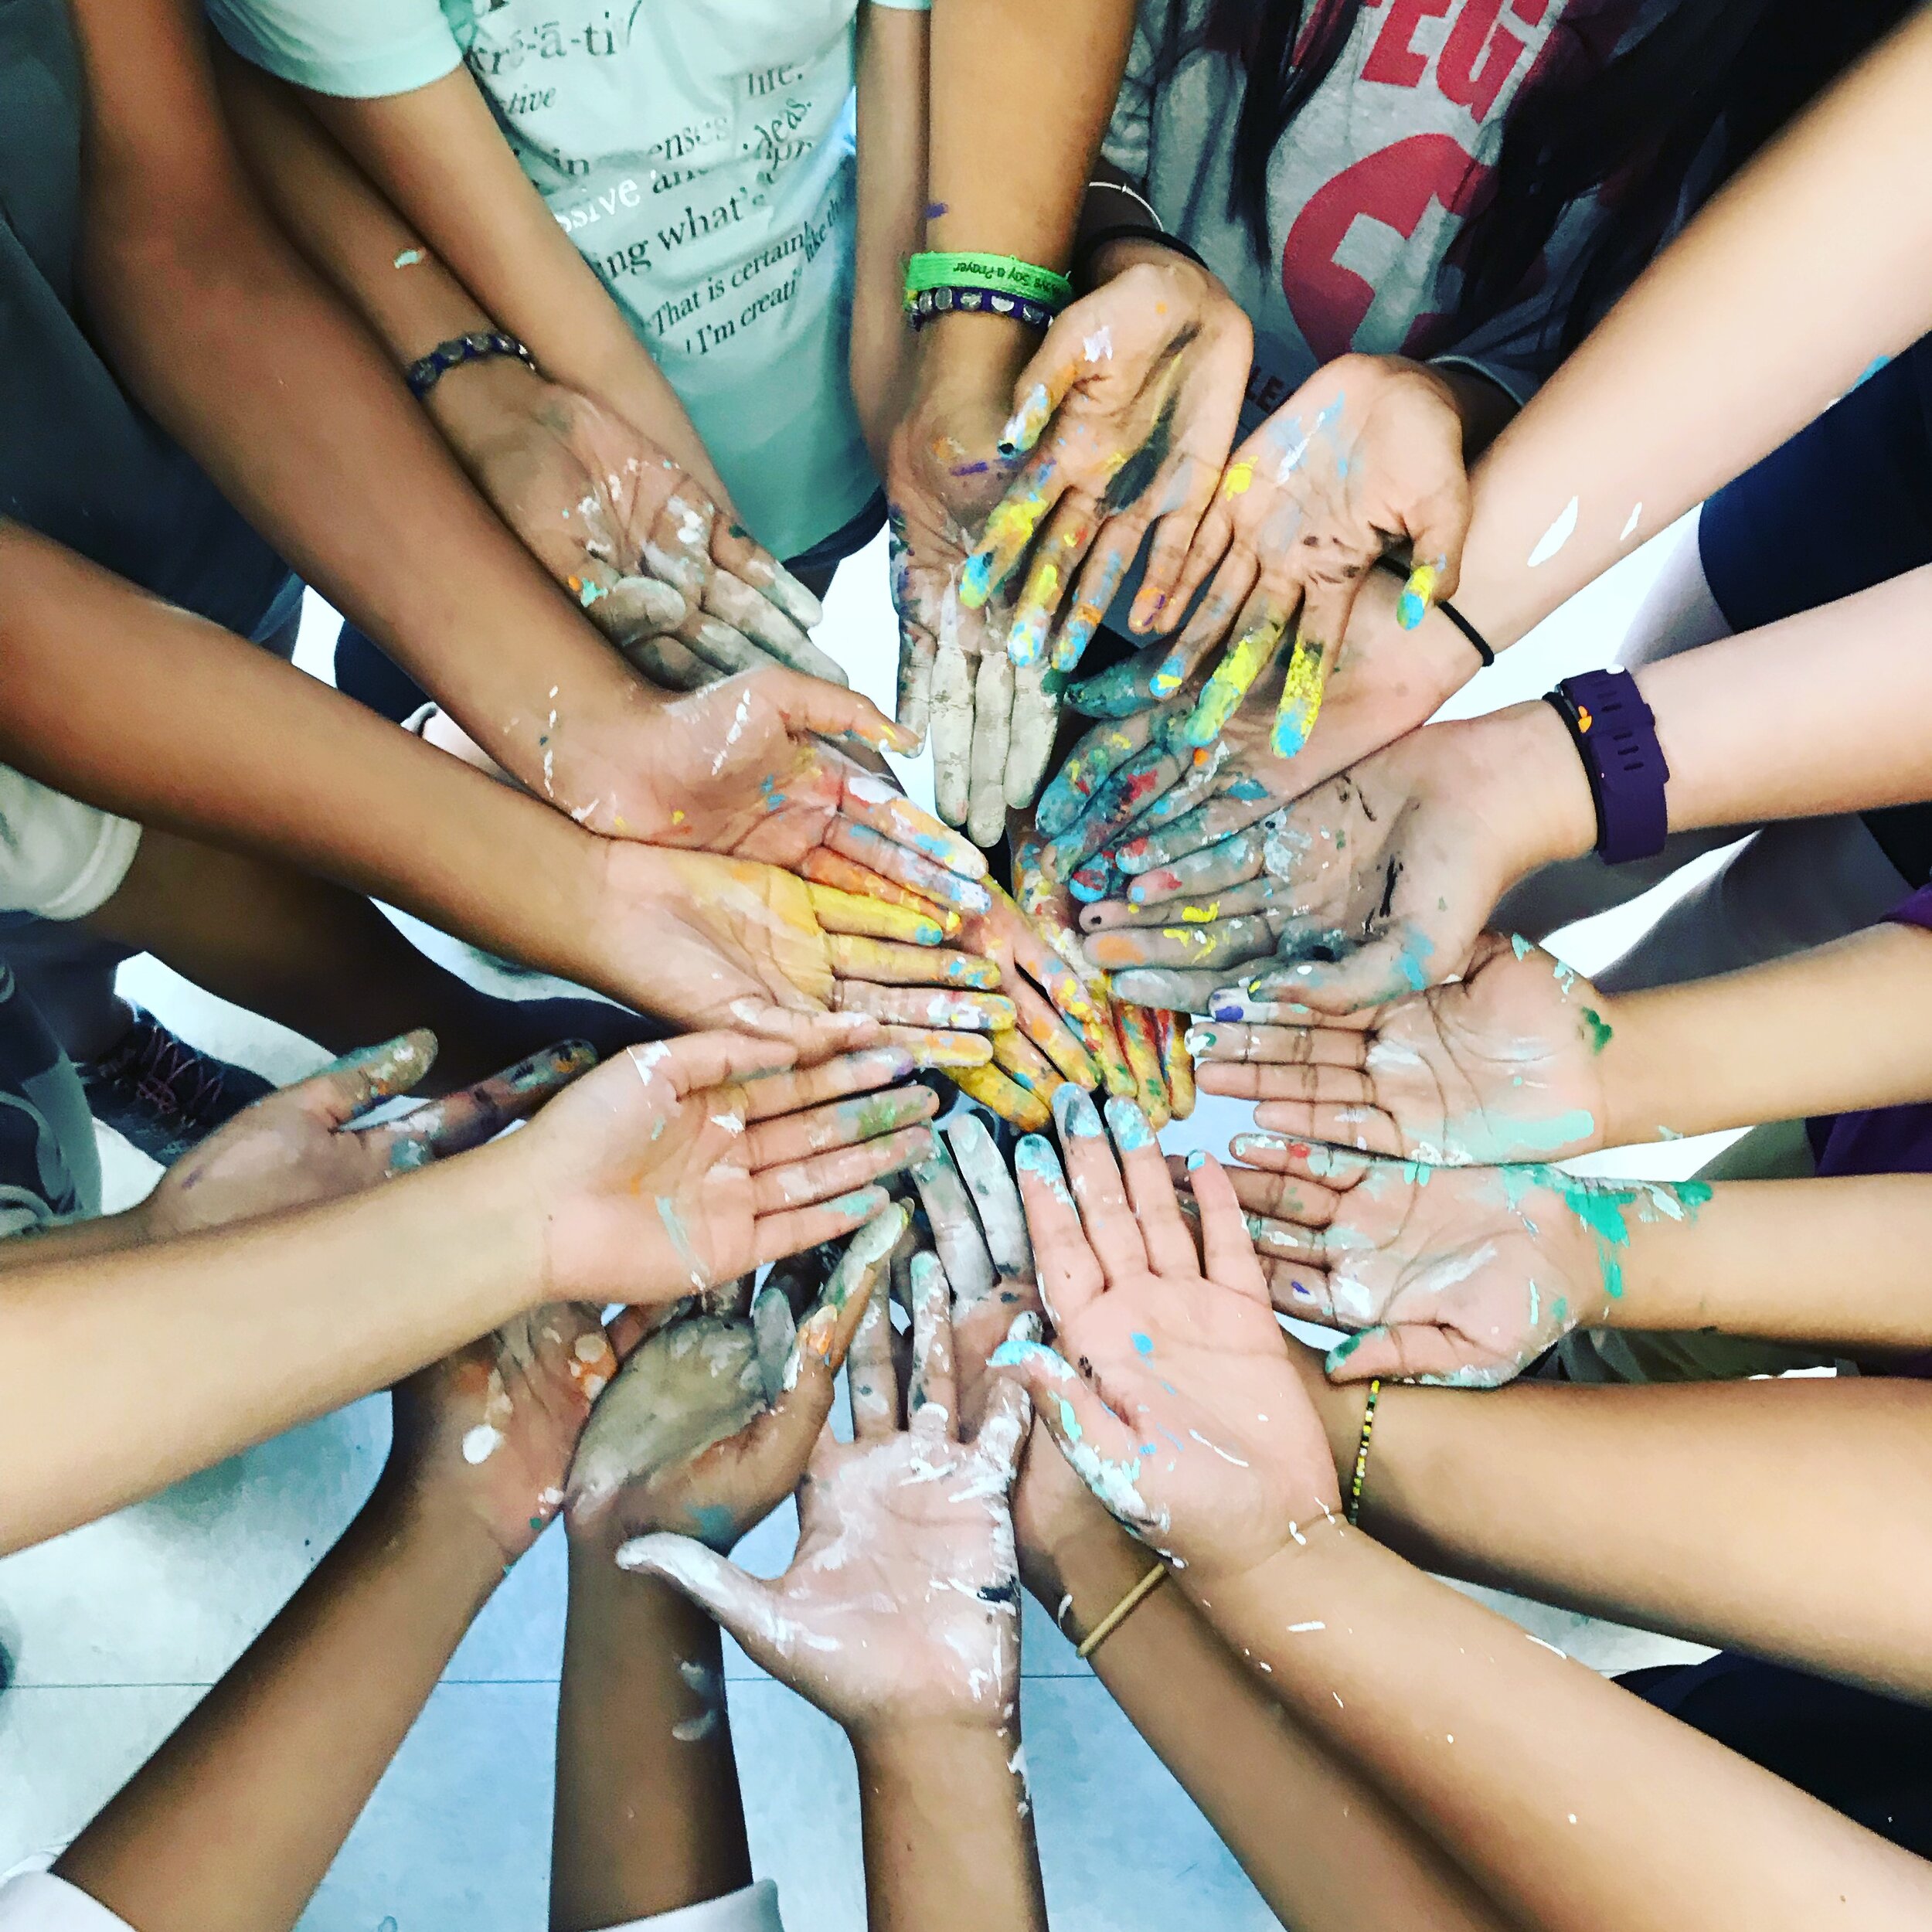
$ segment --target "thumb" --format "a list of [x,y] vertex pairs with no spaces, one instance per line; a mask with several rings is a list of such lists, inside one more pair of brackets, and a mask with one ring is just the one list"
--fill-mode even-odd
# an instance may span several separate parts
[[920,748],[919,736],[890,719],[862,693],[840,688],[790,669],[774,668],[754,673],[757,689],[781,714],[794,736],[814,734],[835,739],[850,733],[879,750],[909,753]]
[[786,1658],[780,1634],[782,1624],[777,1591],[769,1582],[753,1577],[700,1543],[683,1536],[658,1533],[628,1540],[619,1546],[614,1560],[619,1567],[630,1573],[655,1577],[673,1587],[729,1631],[753,1658],[774,1676],[784,1676]]
[[383,1043],[359,1049],[342,1057],[320,1073],[285,1090],[281,1098],[330,1127],[344,1126],[386,1099],[410,1091],[427,1076],[436,1059],[438,1045],[434,1032],[420,1028]]
[[1413,630],[1419,625],[1431,605],[1451,597],[1459,586],[1461,564],[1471,514],[1467,480],[1459,478],[1458,488],[1436,492],[1409,520],[1413,565],[1397,606],[1397,623],[1403,630]]
[[1036,1342],[1009,1339],[991,1356],[991,1366],[1011,1372],[1026,1388],[1035,1413],[1043,1421],[1074,1470],[1111,1512],[1120,1514],[1118,1505],[1144,1509],[1137,1493],[1128,1498],[1140,1461],[1136,1436],[1054,1349]]

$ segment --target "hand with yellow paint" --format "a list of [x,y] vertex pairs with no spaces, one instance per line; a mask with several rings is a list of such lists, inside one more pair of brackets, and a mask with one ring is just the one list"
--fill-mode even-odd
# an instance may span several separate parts
[[1099,285],[1062,313],[1014,387],[1015,411],[999,445],[1009,460],[1026,459],[989,517],[961,581],[961,601],[973,608],[1003,588],[1021,587],[1007,634],[1008,651],[1016,668],[1036,667],[1048,656],[1056,673],[1074,669],[1152,528],[1148,564],[1129,621],[1136,631],[1160,630],[1162,611],[1185,607],[1169,597],[1209,504],[1236,426],[1252,351],[1249,320],[1213,274],[1170,250],[1128,239],[1107,245],[1094,259]]
[[1430,366],[1402,358],[1349,355],[1325,366],[1233,453],[1179,580],[1174,606],[1183,610],[1206,584],[1199,607],[1149,682],[1156,699],[1177,692],[1218,644],[1233,640],[1198,699],[1183,736],[1193,746],[1211,746],[1257,682],[1288,651],[1271,747],[1281,759],[1294,758],[1309,740],[1362,580],[1386,549],[1406,544],[1414,560],[1397,617],[1404,630],[1418,627],[1432,602],[1455,589],[1470,514],[1462,405],[1452,382]]

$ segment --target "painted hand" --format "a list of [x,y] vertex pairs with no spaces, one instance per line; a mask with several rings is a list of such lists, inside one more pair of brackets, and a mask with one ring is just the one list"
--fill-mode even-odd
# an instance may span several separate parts
[[1283,1312],[1353,1332],[1327,1359],[1336,1380],[1398,1378],[1451,1386],[1492,1387],[1510,1380],[1572,1328],[1604,1322],[1624,1293],[1624,1272],[1633,1230],[1642,1223],[1692,1218],[1711,1191],[1705,1184],[1616,1183],[1577,1177],[1545,1164],[1440,1169],[1263,1134],[1237,1137],[1233,1151],[1260,1171],[1230,1174],[1266,1261],[1270,1296]]
[[1256,1121],[1263,1129],[1386,1155],[1451,1165],[1563,1158],[1604,1146],[1608,1112],[1600,1056],[1613,1038],[1612,1002],[1552,955],[1522,940],[1483,934],[1458,981],[1338,1019],[1301,1009],[1277,1009],[1278,1024],[1208,1023],[1191,1034],[1202,1090],[1259,1102]]
[[1406,628],[1419,626],[1431,600],[1454,590],[1470,515],[1461,416],[1451,388],[1433,369],[1402,358],[1347,355],[1325,366],[1234,452],[1198,537],[1176,598],[1183,604],[1212,567],[1207,592],[1151,685],[1156,696],[1178,691],[1211,649],[1230,634],[1235,641],[1202,690],[1183,736],[1188,743],[1209,746],[1292,634],[1292,644],[1270,740],[1277,755],[1292,758],[1309,739],[1359,587],[1377,557],[1392,544],[1409,540],[1416,559],[1401,612]]
[[594,1063],[595,1054],[580,1042],[547,1049],[504,1072],[374,1127],[354,1124],[377,1105],[410,1091],[427,1074],[437,1056],[436,1036],[423,1029],[347,1056],[323,1072],[256,1102],[169,1168],[137,1213],[151,1239],[163,1239],[350,1195],[492,1139],[511,1121],[526,1117]]
[[627,1538],[660,1532],[689,1535],[724,1553],[794,1490],[832,1406],[835,1379],[908,1215],[895,1204],[866,1222],[836,1260],[821,1250],[778,1264],[759,1294],[725,1310],[677,1314],[636,1347],[596,1409],[579,1446],[566,1488],[570,1533],[611,1549]]
[[591,1304],[561,1304],[536,1309],[407,1379],[393,1392],[393,1438],[385,1481],[399,1482],[417,1500],[447,1502],[474,1518],[493,1539],[506,1566],[523,1554],[563,1503],[564,1478],[593,1404],[618,1371],[618,1357]]
[[875,1291],[848,1366],[855,1437],[848,1444],[822,1431],[799,1492],[800,1537],[790,1566],[774,1582],[753,1578],[695,1540],[654,1535],[624,1545],[617,1558],[624,1568],[662,1577],[711,1612],[757,1662],[855,1734],[937,1726],[1015,1733],[1019,1661],[1019,1581],[1008,1497],[1029,1423],[1024,1392],[1010,1383],[970,1443],[961,1439],[946,1274],[933,1255],[915,1257],[911,1374],[902,1406],[883,1291]]
[[863,1043],[874,1021],[925,1066],[983,1067],[992,1056],[987,1036],[1015,1022],[1013,1002],[998,992],[1001,969],[993,961],[941,944],[959,918],[920,901],[910,906],[811,884],[769,864],[611,842],[602,847],[604,884],[585,940],[595,950],[588,977],[601,988],[688,1029],[729,1029],[789,1041],[807,1055]]
[[1249,320],[1213,274],[1172,251],[1144,244],[1114,243],[1103,260],[1114,272],[1056,319],[1014,389],[1015,413],[1002,433],[1001,454],[1026,460],[990,515],[961,580],[961,603],[975,608],[1008,586],[1030,550],[1032,556],[1006,639],[1014,665],[1034,668],[1046,658],[1049,633],[1061,617],[1051,646],[1051,668],[1063,675],[1075,668],[1152,527],[1148,565],[1130,619],[1136,631],[1154,629],[1175,590],[1235,435],[1253,350]]
[[1218,1165],[1206,1158],[1194,1175],[1202,1215],[1200,1247],[1181,1213],[1165,1164],[1146,1119],[1131,1102],[1110,1101],[1107,1112],[1121,1162],[1117,1166],[1090,1100],[1071,1087],[1061,1090],[1056,1111],[1072,1192],[1049,1145],[1030,1136],[1019,1149],[1020,1182],[1056,1348],[1009,1343],[992,1359],[1020,1376],[1071,1466],[1124,1526],[1199,1580],[1263,1562],[1299,1535],[1298,1525],[1338,1508],[1335,1473],[1321,1425],[1291,1366],[1232,1186]]
[[[1563,829],[1556,814],[1539,805],[1534,771],[1498,763],[1490,753],[1488,719],[1415,732],[1247,829],[1172,866],[1143,874],[1145,927],[1113,927],[1088,944],[1116,964],[1123,994],[1208,1012],[1217,1021],[1274,1017],[1250,1007],[1282,1001],[1335,1015],[1386,1002],[1444,981],[1461,970],[1501,893],[1556,852]],[[1247,974],[1245,991],[1226,985],[1237,965]],[[1125,970],[1130,953],[1143,969]]]
[[532,385],[527,402],[515,413],[494,417],[488,434],[471,438],[461,454],[472,478],[524,543],[640,671],[662,685],[689,690],[740,672],[779,664],[843,686],[849,682],[841,667],[811,644],[806,634],[824,614],[813,596],[713,502],[704,488],[648,438],[579,393],[548,382]]
[[473,1158],[498,1165],[500,1185],[531,1197],[540,1216],[541,1267],[553,1298],[662,1304],[740,1278],[761,1264],[848,1234],[886,1205],[883,1190],[871,1184],[927,1156],[933,1143],[924,1123],[937,1104],[929,1089],[877,1091],[910,1071],[912,1056],[896,1046],[875,1048],[800,1070],[791,1046],[713,1032],[628,1050],[542,1111],[526,1129]]
[[976,845],[991,847],[1005,832],[1006,809],[1032,803],[1051,754],[1060,703],[1047,690],[1043,665],[1016,670],[1004,650],[1005,608],[964,608],[959,587],[972,538],[1001,494],[1011,466],[996,447],[1005,412],[1002,397],[987,393],[981,379],[952,373],[940,357],[922,352],[919,392],[893,436],[887,464],[891,509],[892,592],[900,625],[898,720],[920,738],[931,737],[936,808],[947,823],[966,827]]

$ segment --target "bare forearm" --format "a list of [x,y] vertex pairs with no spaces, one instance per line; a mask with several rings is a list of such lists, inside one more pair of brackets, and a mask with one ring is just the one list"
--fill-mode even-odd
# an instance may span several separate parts
[[752,1873],[723,1689],[719,1633],[708,1616],[665,1583],[618,1570],[608,1547],[573,1539],[558,1740],[550,1914],[552,1932],[589,1932],[724,1896],[750,1883]]
[[295,1923],[468,1626],[501,1575],[501,1552],[472,1528],[426,1519],[396,1506],[379,1486],[377,1495],[262,1636],[61,1858],[58,1873],[145,1932],[281,1932]]
[[[1477,476],[1476,508],[1457,604],[1498,648],[1512,643],[1639,540],[1657,532],[1787,438],[1849,389],[1875,358],[1898,352],[1932,326],[1932,246],[1913,243],[1928,214],[1917,202],[1901,208],[1896,188],[1928,150],[1923,101],[1932,71],[1932,15],[1920,14],[1852,73],[1712,203],[1646,274],[1498,441]],[[1571,536],[1535,568],[1529,562],[1574,514]]]
[[543,1298],[544,1262],[534,1214],[519,1213],[515,1191],[493,1191],[490,1150],[341,1202],[106,1256],[11,1269],[0,1291],[0,1548],[18,1548],[90,1519],[412,1372]]
[[1689,1134],[1803,1116],[1913,1103],[1932,1098],[1932,1025],[1927,1021],[1932,986],[1932,937],[1916,927],[1887,924],[1802,954],[1719,978],[1633,993],[1607,1002],[1611,1035],[1600,1060],[1607,1103],[1606,1145],[1638,1142],[1656,1137],[1661,1128]]
[[1226,1587],[1192,1587],[1227,1641],[1267,1668],[1266,1686],[1304,1722],[1388,1791],[1514,1916],[1553,1932],[1672,1932],[1688,1922],[1809,1932],[1828,1924],[1903,1927],[1922,1922],[1932,1903],[1932,1871],[1794,1789],[1533,1642],[1500,1618],[1419,1573],[1370,1538],[1325,1526],[1261,1571]]
[[287,862],[383,899],[482,945],[553,969],[569,970],[565,936],[581,930],[599,842],[535,802],[478,774],[214,626],[153,600],[19,526],[0,526],[0,580],[7,585],[4,627],[0,628],[0,744],[8,760],[58,787],[138,821]]
[[[1482,1393],[1385,1385],[1378,1408],[1363,1522],[1372,1534],[1426,1567],[1718,1646],[1733,1647],[1926,1702],[1932,1689],[1918,1611],[1932,1584],[1932,1392],[1921,1383],[1854,1379],[1599,1387],[1519,1383]],[[1360,1390],[1317,1392],[1338,1467],[1352,1466],[1363,1403]]]
[[1010,1733],[941,1726],[935,1730],[854,1736],[859,1779],[869,1926],[874,1932],[971,1932],[989,1925],[1044,1932],[1046,1918],[1015,1728]]
[[[1237,1660],[1170,1580],[1141,1604],[1092,1654],[1094,1668],[1143,1736],[1194,1799],[1282,1923],[1315,1932],[1349,1932],[1366,1923],[1497,1932],[1502,1922],[1462,1873],[1353,1770],[1314,1738],[1260,1686],[1253,1668]],[[1075,1636],[1088,1631],[1147,1574],[1153,1556],[1097,1512],[1094,1530],[1065,1546],[1036,1590],[1049,1610],[1072,1598],[1063,1624]]]

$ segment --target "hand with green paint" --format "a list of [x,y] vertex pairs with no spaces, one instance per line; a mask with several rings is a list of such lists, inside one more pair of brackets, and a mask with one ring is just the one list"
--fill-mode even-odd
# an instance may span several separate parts
[[1233,1189],[1219,1165],[1202,1156],[1193,1176],[1201,1210],[1198,1248],[1148,1122],[1130,1101],[1107,1105],[1117,1165],[1090,1100],[1070,1087],[1055,1097],[1065,1169],[1043,1138],[1022,1141],[1017,1165],[1054,1346],[1012,1340],[992,1359],[1025,1382],[1039,1416],[1073,1471],[1125,1529],[1199,1580],[1254,1566],[1296,1539],[1299,1526],[1339,1508],[1334,1470],[1321,1426],[1292,1367]]
[[754,1298],[748,1281],[657,1323],[650,1311],[628,1311],[614,1326],[639,1335],[615,1380],[598,1401],[570,1467],[565,1499],[571,1537],[611,1551],[628,1538],[662,1532],[692,1536],[723,1553],[793,1492],[832,1406],[835,1378],[908,1216],[896,1204],[880,1211],[837,1254],[822,1249],[779,1262]]
[[356,1124],[370,1111],[419,1085],[435,1062],[437,1041],[422,1029],[347,1056],[321,1073],[255,1102],[169,1168],[134,1215],[147,1240],[165,1239],[346,1196],[489,1141],[512,1121],[525,1118],[594,1063],[594,1051],[578,1042],[547,1049],[504,1072],[376,1125]]
[[[1145,927],[1110,928],[1107,951],[1122,997],[1237,1021],[1251,1017],[1256,1004],[1289,1003],[1333,1015],[1386,1003],[1461,973],[1501,894],[1541,863],[1588,849],[1596,835],[1590,796],[1566,731],[1548,706],[1536,704],[1413,732],[1253,825],[1172,863],[1142,872],[1136,882]],[[1246,984],[1228,985],[1237,963]]]
[[1604,1147],[1612,1115],[1602,1058],[1615,1032],[1610,999],[1549,954],[1525,940],[1482,934],[1458,981],[1338,1018],[1294,1005],[1243,1005],[1249,1021],[1215,1019],[1191,1031],[1201,1090],[1257,1102],[1256,1124],[1277,1134],[1447,1166],[1563,1158]]
[[1111,243],[1094,257],[1097,286],[1061,313],[1013,388],[1014,414],[1001,434],[1001,454],[1022,463],[991,513],[962,578],[961,599],[971,608],[1005,587],[1019,587],[1006,645],[1015,667],[1036,667],[1049,655],[1052,670],[1063,675],[1075,669],[1151,530],[1147,568],[1128,621],[1141,634],[1164,630],[1163,613],[1182,613],[1206,567],[1189,574],[1191,553],[1235,434],[1252,355],[1252,325],[1211,271],[1167,248],[1128,238]]
[[593,1405],[618,1372],[618,1354],[593,1304],[562,1303],[532,1311],[399,1384],[393,1392],[393,1440],[383,1483],[406,1497],[412,1510],[453,1512],[474,1520],[488,1534],[506,1567],[523,1555],[563,1504],[564,1480]]
[[1233,639],[1196,702],[1185,736],[1191,744],[1209,746],[1285,645],[1289,654],[1270,743],[1277,757],[1291,760],[1309,740],[1362,583],[1385,550],[1406,543],[1415,557],[1400,615],[1405,628],[1417,628],[1433,600],[1454,591],[1471,515],[1458,393],[1439,371],[1402,357],[1349,354],[1324,366],[1234,451],[1197,538],[1184,590],[1214,571],[1205,596],[1154,685],[1157,696],[1178,690],[1215,645]]
[[824,615],[815,597],[719,506],[713,492],[648,437],[581,393],[537,378],[498,396],[488,414],[456,413],[447,425],[464,465],[505,522],[631,662],[657,684],[688,690],[745,670],[779,664],[842,685],[849,679],[805,634]]
[[1573,1328],[1606,1324],[1622,1295],[1632,1239],[1645,1225],[1691,1220],[1711,1192],[1703,1183],[1613,1182],[1579,1177],[1543,1163],[1450,1168],[1377,1158],[1321,1145],[1258,1134],[1236,1137],[1233,1151],[1252,1167],[1230,1175],[1266,1264],[1270,1297],[1281,1312],[1352,1332],[1327,1359],[1336,1381],[1400,1379],[1454,1387],[1494,1387],[1511,1380]]
[[1008,1498],[1029,1423],[1024,1393],[1009,1383],[968,1441],[960,1430],[947,1275],[934,1256],[913,1257],[911,1375],[903,1394],[893,1362],[884,1290],[873,1293],[848,1360],[855,1436],[842,1444],[827,1427],[818,1437],[799,1490],[800,1537],[790,1566],[775,1581],[753,1578],[695,1539],[656,1534],[627,1543],[617,1553],[621,1567],[665,1580],[712,1614],[759,1663],[847,1728],[860,1750],[883,1737],[923,1734],[942,1752],[945,1733],[1004,1733],[1017,1745],[1020,1595]]

